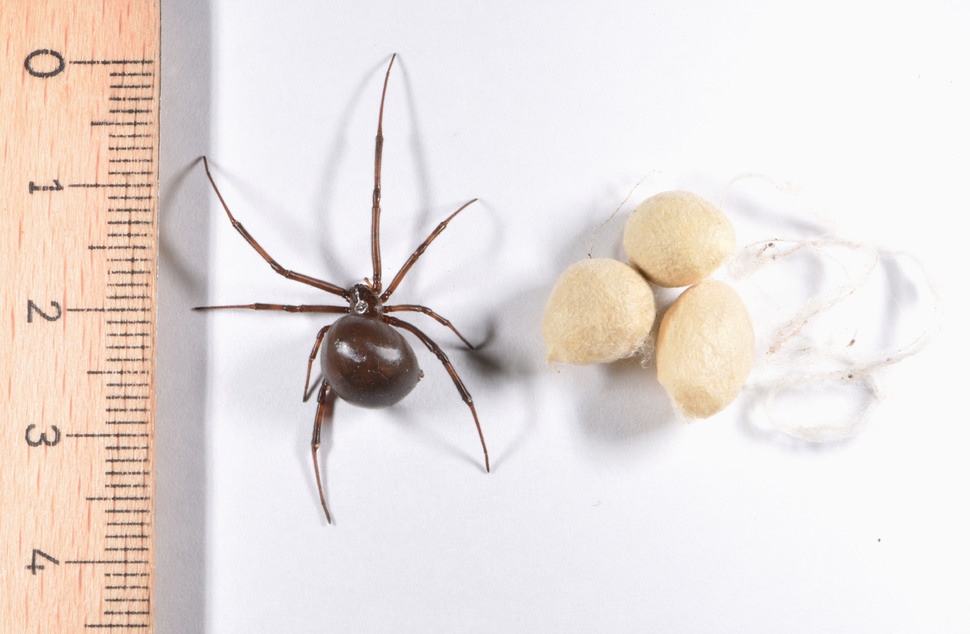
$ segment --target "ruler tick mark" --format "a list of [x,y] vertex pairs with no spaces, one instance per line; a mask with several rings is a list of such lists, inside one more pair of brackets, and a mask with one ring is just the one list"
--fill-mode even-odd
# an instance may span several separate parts
[[146,437],[150,435],[146,433],[109,433],[106,432],[102,433],[66,433],[65,436],[68,437],[86,438],[105,437],[115,438],[124,437]]
[[91,126],[141,126],[154,125],[154,122],[150,121],[90,121]]
[[149,183],[100,183],[96,182],[94,183],[69,183],[67,187],[76,188],[113,188],[117,187],[122,188],[129,188],[133,187],[150,188],[153,186]]
[[90,65],[112,65],[135,64],[150,65],[154,63],[154,60],[146,59],[135,59],[131,60],[127,59],[113,60],[101,60],[93,59],[91,60],[71,60],[71,64]]
[[92,565],[110,565],[114,564],[123,565],[137,565],[150,563],[145,560],[70,560],[64,562],[67,564]]

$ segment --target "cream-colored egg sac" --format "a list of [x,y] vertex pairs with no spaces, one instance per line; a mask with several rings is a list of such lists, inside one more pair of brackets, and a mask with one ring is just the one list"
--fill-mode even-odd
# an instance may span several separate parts
[[656,312],[652,290],[644,278],[627,264],[610,259],[585,259],[567,268],[556,282],[547,303],[543,317],[542,326],[548,361],[582,365],[611,362],[633,355],[647,338],[655,320]]
[[641,203],[634,211],[626,223],[623,238],[623,246],[629,261],[639,268],[654,283],[663,287],[679,287],[694,284],[704,279],[717,269],[734,250],[736,245],[735,230],[725,214],[713,203],[693,193],[684,191],[671,191],[658,194]]
[[754,332],[748,312],[739,295],[728,284],[718,281],[704,281],[688,289],[672,304],[661,321],[656,348],[657,376],[678,410],[690,418],[706,418],[724,409],[737,397],[751,369],[754,351]]

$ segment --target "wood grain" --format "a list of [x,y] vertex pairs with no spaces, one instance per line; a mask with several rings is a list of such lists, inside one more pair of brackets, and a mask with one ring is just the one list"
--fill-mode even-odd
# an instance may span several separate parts
[[[0,632],[152,631],[154,566],[154,384],[160,9],[158,0],[4,0],[0,6],[0,158],[0,475]],[[34,570],[29,569],[36,548],[58,561],[37,557]]]

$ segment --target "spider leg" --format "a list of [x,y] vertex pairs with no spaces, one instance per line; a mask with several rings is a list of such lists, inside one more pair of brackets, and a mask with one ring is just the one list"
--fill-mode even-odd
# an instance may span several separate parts
[[475,346],[468,340],[455,328],[451,322],[427,307],[419,305],[403,305],[384,306],[383,311],[388,312],[408,311],[415,312],[420,312],[434,319],[444,326],[452,330],[465,344],[468,348],[474,350]]
[[490,466],[488,454],[480,423],[471,396],[444,351],[429,337],[412,324],[390,316],[385,315],[384,320],[389,324],[407,330],[416,336],[441,362],[451,377],[463,400],[470,410],[474,419],[485,457],[486,472],[490,472]]
[[381,264],[379,226],[380,222],[381,172],[383,142],[382,125],[386,93],[390,72],[396,57],[396,52],[392,57],[387,69],[383,87],[376,138],[375,149],[374,187],[372,201],[372,229],[371,233],[373,272],[373,287],[376,293],[381,293]]
[[318,460],[318,450],[320,443],[321,427],[324,420],[331,421],[333,414],[333,400],[331,396],[331,387],[325,380],[322,384],[318,393],[318,405],[314,422],[313,432],[311,442],[311,451],[314,465],[316,480],[320,496],[321,503],[329,525],[332,521],[324,496]]
[[325,326],[319,331],[309,357],[304,394],[303,401],[306,402],[309,398],[309,387],[312,368],[313,363],[315,360],[324,337],[326,333],[331,327],[331,325]]
[[332,283],[286,269],[276,262],[259,244],[249,233],[240,222],[235,219],[228,207],[211,174],[206,157],[203,155],[202,159],[207,176],[214,190],[229,218],[232,225],[243,237],[253,249],[257,251],[275,272],[285,277],[346,298],[347,294],[346,290]]
[[340,306],[316,305],[293,305],[254,303],[255,304],[236,305],[200,306],[192,308],[195,310],[245,309],[296,312],[327,313],[345,313],[349,312],[349,308]]
[[380,297],[382,302],[386,302],[387,300],[403,279],[406,274],[431,243],[446,227],[451,220],[467,207],[478,200],[477,198],[467,202],[450,215],[435,228],[428,237],[411,255],[395,276],[390,284]]

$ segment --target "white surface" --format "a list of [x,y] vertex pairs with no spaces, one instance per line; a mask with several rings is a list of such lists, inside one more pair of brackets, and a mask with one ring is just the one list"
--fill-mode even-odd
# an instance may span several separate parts
[[[159,631],[254,632],[367,631],[945,632],[970,629],[966,496],[968,429],[964,404],[968,306],[963,266],[967,204],[970,12],[960,3],[929,2],[907,12],[868,3],[776,3],[634,2],[494,3],[213,2],[211,8],[173,0],[163,8],[163,238],[159,437]],[[552,371],[545,366],[539,323],[546,294],[561,270],[585,254],[590,235],[644,175],[653,174],[633,198],[676,186],[716,199],[732,177],[754,171],[801,187],[800,201],[834,219],[848,235],[914,252],[922,259],[946,301],[944,332],[926,352],[884,374],[885,401],[864,433],[847,442],[818,446],[751,429],[739,405],[708,421],[685,425],[673,413],[652,373],[631,364]],[[493,462],[487,476],[471,418],[439,362],[414,342],[426,376],[410,397],[390,410],[368,411],[339,402],[324,474],[335,526],[325,525],[313,481],[309,444],[315,404],[300,402],[307,355],[323,319],[281,313],[191,313],[193,304],[247,302],[330,303],[333,298],[277,276],[232,230],[193,159],[206,152],[235,215],[284,266],[346,285],[370,275],[369,220],[375,126],[384,69],[392,51],[400,54],[390,79],[385,118],[383,253],[387,278],[440,219],[472,196],[482,199],[453,222],[416,266],[394,299],[431,305],[475,341],[491,336],[481,353],[467,354],[448,331],[420,315],[411,319],[445,347],[475,398]],[[623,214],[596,238],[596,254],[617,255]],[[741,241],[771,238],[745,223]]]

